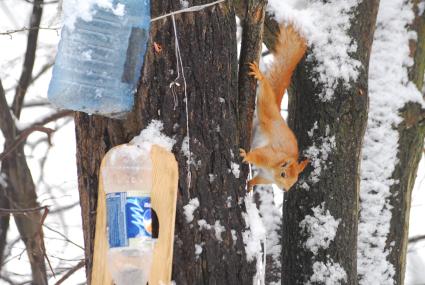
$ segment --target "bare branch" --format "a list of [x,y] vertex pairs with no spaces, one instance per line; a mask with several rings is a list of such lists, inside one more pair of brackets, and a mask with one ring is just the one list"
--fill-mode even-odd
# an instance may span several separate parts
[[31,79],[30,84],[34,83],[35,81],[51,68],[54,64],[54,62],[50,62],[44,65],[43,66],[38,73],[34,75]]
[[40,212],[38,211],[44,210],[44,211],[48,210],[48,206],[42,206],[40,207],[29,208],[23,209],[8,209],[0,208],[0,215],[25,215],[29,213],[36,212]]
[[23,106],[25,108],[38,107],[42,107],[50,105],[50,104],[47,100],[43,100],[35,101],[36,100],[29,102],[25,102]]
[[0,81],[0,128],[2,131],[5,138],[5,139],[13,137],[16,129],[15,124],[8,105],[7,102],[1,80]]
[[12,110],[17,118],[21,117],[20,116],[23,101],[28,87],[31,81],[34,64],[35,60],[35,56],[37,47],[37,42],[40,25],[42,14],[42,8],[43,0],[35,0],[33,4],[33,9],[32,14],[30,20],[30,26],[28,36],[27,47],[24,61],[23,68],[20,79],[18,85],[16,89],[15,97],[12,106]]
[[[10,217],[9,215],[5,216],[0,216],[0,271],[1,273],[2,264],[5,257],[5,252],[7,241],[7,234],[9,229]],[[6,196],[5,193],[5,188],[4,190],[1,184],[0,185],[0,207],[9,207],[9,201]]]
[[44,210],[40,223],[39,232],[40,237],[41,235],[41,246],[44,256],[48,263],[50,269],[52,273],[53,277],[55,277],[55,274],[49,258],[47,255],[45,246],[43,232],[42,228],[49,212],[49,211],[48,207],[45,207]]
[[[59,3],[59,0],[51,0],[53,1],[45,2],[42,4],[41,3],[42,7],[44,5],[52,4],[56,4]],[[34,4],[34,1],[26,0],[22,0],[28,3]]]
[[[65,111],[60,111],[44,118],[38,122],[35,123],[29,127],[22,131],[21,131],[19,135],[10,145],[3,153],[0,153],[0,161],[2,160],[12,153],[18,146],[24,142],[29,135],[36,131],[42,132],[47,134],[48,138],[49,145],[51,145],[51,135],[55,130],[48,128],[42,126],[46,124],[65,117],[73,115],[73,111],[63,110]],[[8,112],[10,116],[10,112],[8,111]],[[0,111],[1,107],[0,105]]]
[[55,284],[56,285],[62,284],[62,283],[77,271],[83,267],[84,267],[85,263],[84,259],[83,261],[82,259],[78,264],[69,270],[66,274],[62,276],[62,278],[58,280]]
[[17,33],[29,31],[40,30],[52,30],[57,31],[61,28],[59,27],[21,27],[23,28],[12,30],[8,30],[5,32],[0,32],[0,35],[7,36],[13,37],[12,36],[12,34]]
[[49,144],[51,144],[51,138],[50,140],[51,135],[55,130],[37,125],[30,127],[21,132],[18,137],[4,152],[0,154],[0,161],[7,157],[9,155],[21,145],[31,133],[37,131],[45,133],[48,135]]
[[61,118],[72,116],[74,115],[74,112],[72,111],[67,110],[63,110],[56,113],[54,113],[44,118],[39,121],[34,123],[30,128],[37,126],[42,126],[46,124],[57,120]]
[[57,213],[66,211],[71,209],[80,205],[79,202],[75,202],[75,203],[64,206],[60,208],[57,208],[51,211],[50,213],[53,214],[57,214]]
[[44,227],[57,234],[64,238],[65,240],[66,241],[83,250],[84,250],[84,248],[71,240],[63,234],[60,232],[46,225],[43,225]]
[[425,240],[425,235],[419,235],[421,236],[417,236],[409,238],[408,243],[411,244],[421,241]]

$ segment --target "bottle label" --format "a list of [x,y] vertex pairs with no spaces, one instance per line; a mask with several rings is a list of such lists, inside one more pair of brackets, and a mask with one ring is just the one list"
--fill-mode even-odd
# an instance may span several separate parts
[[107,220],[107,228],[110,248],[131,246],[142,240],[150,240],[152,236],[151,200],[149,195],[148,195],[135,191],[133,192],[119,192],[106,194]]

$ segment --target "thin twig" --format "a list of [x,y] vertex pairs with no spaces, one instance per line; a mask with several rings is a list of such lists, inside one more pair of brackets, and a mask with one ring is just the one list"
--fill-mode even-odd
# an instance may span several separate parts
[[[59,3],[59,0],[52,0],[52,1],[41,3],[43,4],[39,4],[42,6],[50,4],[55,4]],[[29,0],[22,0],[28,3],[34,4],[34,2]]]
[[41,248],[45,258],[47,261],[50,269],[52,273],[53,277],[55,277],[55,274],[52,266],[48,256],[47,255],[45,246],[44,241],[43,232],[42,228],[49,212],[49,209],[46,207],[42,216],[40,223],[40,227],[38,233],[40,236],[41,244]]
[[42,210],[46,211],[47,209],[48,211],[48,206],[41,206],[39,207],[30,208],[20,209],[8,209],[0,208],[0,215],[6,215],[4,214],[11,215],[25,215],[29,213],[38,212]]
[[419,235],[421,236],[417,236],[409,238],[408,241],[409,244],[415,243],[420,241],[425,240],[425,235]]
[[12,37],[12,34],[22,32],[36,30],[52,30],[57,31],[61,28],[59,27],[21,27],[23,28],[12,30],[8,30],[5,32],[0,32],[0,35],[7,36],[8,36]]
[[12,144],[11,146],[2,153],[0,155],[0,161],[7,157],[10,154],[25,141],[28,136],[32,133],[36,131],[43,132],[47,134],[49,144],[51,144],[51,135],[55,130],[37,125],[28,128],[21,132],[18,137]]
[[61,284],[72,275],[77,271],[83,267],[84,267],[85,263],[85,260],[81,260],[77,265],[72,268],[55,283],[55,285],[59,285]]
[[10,109],[6,99],[4,90],[3,88],[1,78],[0,81],[0,128],[3,133],[3,135],[6,140],[14,136],[14,132],[16,129],[14,121],[10,111]]
[[[37,126],[41,126],[46,124],[57,120],[66,117],[73,116],[75,112],[67,110],[63,110],[56,113],[54,113],[48,116],[33,124],[32,127]],[[29,128],[31,128],[30,126]]]
[[54,232],[64,238],[65,240],[66,241],[70,243],[83,250],[84,250],[84,248],[71,240],[63,234],[62,233],[58,231],[53,229],[50,227],[46,225],[42,225],[46,228],[53,232]]
[[40,69],[40,71],[31,78],[30,84],[34,83],[35,81],[50,69],[54,64],[54,62],[50,62],[46,64]]
[[25,102],[23,106],[23,108],[40,107],[42,107],[50,105],[50,103],[46,100],[38,100],[40,101]]
[[43,0],[34,0],[32,13],[30,20],[30,28],[26,30],[28,30],[27,44],[26,49],[23,66],[20,78],[16,90],[14,99],[12,105],[12,110],[15,116],[19,119],[25,95],[30,84],[32,77],[37,47],[37,43],[40,26],[42,15],[43,7],[42,9]]
[[51,144],[51,134],[57,130],[50,129],[42,126],[44,125],[57,120],[64,117],[73,116],[74,112],[73,111],[63,110],[65,111],[60,111],[44,118],[23,130],[20,133],[18,137],[15,141],[11,143],[11,146],[2,153],[0,153],[0,161],[7,157],[11,153],[22,143],[23,143],[30,134],[36,131],[43,132],[47,134],[47,140],[50,146]]

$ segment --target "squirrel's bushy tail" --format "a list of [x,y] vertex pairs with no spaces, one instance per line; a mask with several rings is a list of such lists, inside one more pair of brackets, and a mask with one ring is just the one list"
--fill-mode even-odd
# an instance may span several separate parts
[[273,89],[276,98],[276,102],[279,108],[285,91],[289,86],[293,71],[306,52],[307,47],[305,39],[298,33],[292,25],[288,24],[289,25],[280,25],[280,33],[273,53],[275,58],[267,76]]

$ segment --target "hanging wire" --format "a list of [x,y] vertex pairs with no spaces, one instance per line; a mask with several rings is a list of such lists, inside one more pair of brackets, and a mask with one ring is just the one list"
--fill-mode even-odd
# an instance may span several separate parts
[[[174,14],[171,14],[173,26],[174,35],[175,39],[175,50],[176,60],[177,72],[177,76],[174,81],[170,85],[170,89],[171,87],[174,97],[176,93],[174,89],[176,85],[177,87],[181,86],[178,82],[181,76],[183,80],[183,84],[185,100],[186,124],[186,132],[188,143],[187,162],[186,160],[187,168],[187,185],[189,192],[189,197],[190,199],[191,177],[191,173],[190,166],[192,159],[192,154],[190,148],[190,136],[189,117],[188,98],[187,89],[187,85],[185,77],[181,54],[180,50],[178,37]],[[175,101],[176,103],[176,98]]]

